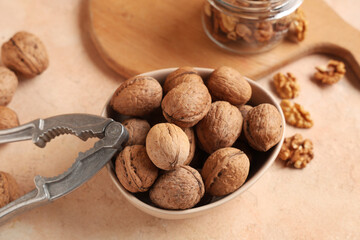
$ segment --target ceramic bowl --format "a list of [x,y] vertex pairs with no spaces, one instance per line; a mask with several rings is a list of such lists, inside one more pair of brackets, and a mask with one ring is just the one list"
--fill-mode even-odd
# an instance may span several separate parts
[[[138,193],[134,194],[127,191],[120,183],[116,176],[114,165],[114,160],[107,163],[107,168],[111,178],[117,188],[124,197],[134,206],[144,212],[156,217],[167,219],[183,219],[198,216],[204,214],[225,203],[237,197],[248,189],[266,172],[275,160],[281,148],[284,138],[285,128],[279,143],[265,153],[260,153],[252,160],[248,177],[245,183],[236,191],[224,197],[205,197],[193,208],[185,210],[168,210],[157,207],[151,203],[147,193]],[[270,92],[255,82],[247,78],[246,79],[252,87],[252,96],[249,102],[250,105],[257,105],[263,103],[269,103],[275,106],[281,114],[282,120],[282,125],[285,127],[285,121],[283,113],[280,106]],[[167,68],[140,74],[143,75],[150,76],[158,80],[162,85],[167,75],[177,68]],[[115,120],[120,122],[129,117],[117,114],[109,106],[110,98],[103,109],[102,116],[113,118]],[[210,75],[213,69],[205,68],[196,68],[200,75],[205,79]]]

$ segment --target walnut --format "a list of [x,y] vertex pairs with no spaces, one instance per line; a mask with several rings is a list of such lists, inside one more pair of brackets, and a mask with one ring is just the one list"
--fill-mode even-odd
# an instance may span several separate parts
[[274,84],[277,92],[281,98],[285,99],[294,98],[299,95],[300,87],[300,86],[297,81],[295,76],[291,73],[287,73],[287,75],[283,75],[282,73],[277,73],[273,78]]
[[179,68],[175,71],[169,74],[166,79],[163,86],[164,92],[166,93],[176,86],[182,83],[187,82],[193,83],[195,82],[199,83],[203,83],[203,79],[199,76],[197,71],[191,67],[182,67],[180,68]]
[[214,196],[223,196],[233,192],[239,188],[245,181],[247,177],[249,172],[250,164],[249,160],[245,153],[236,148],[228,147],[226,148],[222,148],[212,153],[206,161],[202,169],[201,174],[204,180],[206,192]]
[[278,158],[286,162],[287,166],[292,165],[296,168],[302,168],[306,167],[308,163],[312,160],[314,156],[313,149],[313,144],[311,140],[307,139],[303,139],[302,135],[300,134],[295,134],[294,136],[286,138],[285,139],[280,152],[278,156]]
[[244,120],[247,114],[253,107],[249,105],[242,105],[238,106],[238,108],[242,115],[242,116]]
[[187,209],[192,207],[196,205],[204,195],[204,184],[200,175],[199,172],[189,166],[180,166],[173,170],[168,172],[159,177],[151,189],[149,195],[152,202],[158,206],[167,209]]
[[259,42],[266,42],[270,40],[274,34],[273,31],[273,27],[271,23],[269,22],[260,22],[255,24],[254,38]]
[[0,171],[0,208],[4,207],[4,206],[18,198],[20,194],[18,185],[16,181],[10,174],[3,172]]
[[251,29],[247,25],[240,23],[236,25],[236,27],[235,31],[237,35],[241,38],[242,38],[248,43],[252,43],[254,40],[253,34]]
[[184,128],[187,127],[191,127],[198,123],[207,113],[209,111],[211,104],[211,97],[208,90],[204,84],[198,83],[182,83],[177,86],[168,92],[165,96],[161,104],[162,109],[164,117],[170,122],[174,123],[179,126]]
[[18,85],[18,80],[15,74],[10,70],[5,67],[0,66],[0,105],[4,106],[8,104],[11,101],[16,89]]
[[146,138],[146,147],[147,153],[152,162],[159,168],[165,170],[169,170],[173,169],[177,166],[184,165],[188,157],[190,150],[190,146],[189,139],[183,130],[179,127],[173,124],[169,123],[161,123],[152,127],[149,132]]
[[328,66],[322,66],[316,67],[317,71],[319,71],[315,73],[314,78],[322,83],[331,84],[333,84],[337,82],[345,75],[346,71],[345,65],[343,62],[334,60],[330,60],[327,65]]
[[219,12],[220,19],[219,24],[221,30],[226,34],[235,31],[235,28],[237,23],[237,19],[234,17]]
[[243,120],[242,116],[239,110],[234,106],[227,102],[223,101],[219,101],[212,103],[210,110],[206,116],[196,125],[196,130],[197,136],[201,146],[207,153],[211,153],[221,148],[228,147],[232,146],[241,133]]
[[134,118],[130,118],[122,122],[122,123],[127,130],[129,135],[129,139],[126,143],[127,146],[134,145],[145,145],[146,136],[150,129],[150,125],[146,120]]
[[7,129],[19,126],[19,121],[17,115],[13,110],[9,108],[4,106],[0,106],[0,130],[5,129]]
[[295,126],[301,128],[311,128],[313,125],[313,121],[311,117],[309,112],[304,109],[300,104],[294,103],[294,105],[288,100],[282,100],[281,104],[280,104],[284,114],[287,123],[293,126]]
[[3,64],[12,70],[26,77],[33,77],[40,74],[48,67],[49,61],[46,49],[41,40],[36,36],[30,33],[22,31],[17,33],[7,42],[2,45],[2,51],[1,55]]
[[250,146],[256,150],[265,152],[271,148],[279,142],[281,138],[283,131],[281,116],[278,110],[273,105],[265,103],[266,104],[261,104],[255,107],[248,112],[244,121],[244,130],[245,136]]
[[237,40],[237,36],[236,32],[231,32],[227,33],[227,38],[231,40],[236,41]]
[[230,67],[223,66],[214,70],[207,81],[206,84],[211,94],[215,99],[220,100],[228,101],[230,103],[234,105],[238,105],[245,104],[251,98],[252,90],[250,85],[244,78],[237,70]]
[[192,160],[195,154],[196,143],[195,138],[194,130],[191,128],[184,128],[183,130],[187,136],[189,140],[190,146],[189,154],[185,162],[184,161],[184,165],[189,165]]
[[148,190],[152,185],[155,181],[158,175],[158,170],[148,157],[145,146],[140,145],[126,146],[120,153],[116,159],[115,163],[116,169],[116,174],[120,182],[124,188],[133,193],[138,192],[144,192]]
[[127,80],[120,85],[113,95],[110,102],[110,106],[116,111],[121,114],[125,115],[134,116],[142,116],[146,115],[150,113],[160,106],[161,101],[162,97],[162,88],[158,81],[152,77],[142,76],[137,76]]
[[212,13],[212,8],[209,2],[207,1],[205,1],[204,6],[204,12],[206,16],[211,17]]
[[303,41],[305,38],[308,26],[308,22],[307,22],[303,11],[299,8],[295,11],[295,12],[293,21],[290,24],[288,31],[287,38],[292,41],[297,42]]

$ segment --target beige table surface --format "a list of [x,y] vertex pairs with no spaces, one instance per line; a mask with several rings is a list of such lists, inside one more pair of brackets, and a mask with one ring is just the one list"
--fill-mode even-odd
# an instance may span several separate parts
[[[301,171],[284,168],[280,163],[275,163],[265,175],[248,191],[233,201],[215,210],[208,215],[186,220],[172,221],[154,218],[136,209],[123,198],[113,185],[105,169],[101,170],[96,176],[73,193],[50,204],[30,211],[0,227],[0,239],[209,239],[360,239],[360,193],[358,183],[360,179],[360,170],[356,160],[360,159],[359,151],[351,148],[344,159],[332,159],[332,155],[341,158],[329,145],[329,156],[318,157],[305,169]],[[47,47],[50,59],[50,67],[41,75],[33,79],[21,80],[13,101],[8,105],[18,113],[21,122],[25,123],[39,117],[46,117],[66,113],[79,112],[99,114],[106,100],[122,80],[103,63],[92,45],[84,25],[84,1],[9,0],[0,0],[0,43],[4,42],[20,29],[35,33],[42,39]],[[54,140],[44,149],[37,148],[30,142],[14,143],[0,146],[0,170],[9,172],[16,178],[25,193],[33,188],[32,178],[36,175],[53,176],[62,172],[71,166],[79,151],[88,149],[93,142],[84,143],[72,136],[64,136]],[[360,30],[360,18],[358,14],[360,7],[360,0],[326,0],[347,21]],[[348,94],[353,107],[360,104],[358,79],[352,82],[345,79],[332,94]],[[283,70],[300,71],[307,66],[309,70],[319,61],[326,62],[326,56],[310,56],[288,66]],[[353,147],[359,139],[359,126],[355,128],[350,140]],[[345,93],[340,91],[347,86],[353,86],[355,90]],[[337,160],[346,162],[340,169],[337,164],[330,165]],[[360,119],[350,118],[353,124],[358,126]],[[268,77],[259,82],[268,87]],[[347,141],[346,136],[342,136],[338,141]],[[304,88],[314,88],[307,83]],[[323,95],[318,95],[318,101],[322,100]],[[289,134],[295,130],[289,128]],[[303,76],[310,73],[304,71]],[[332,160],[327,163],[327,157]]]

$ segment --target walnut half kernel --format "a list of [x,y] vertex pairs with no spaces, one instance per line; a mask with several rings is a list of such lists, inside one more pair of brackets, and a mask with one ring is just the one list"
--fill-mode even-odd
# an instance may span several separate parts
[[278,156],[279,159],[285,161],[287,166],[292,166],[296,168],[302,168],[306,167],[308,163],[312,160],[314,156],[313,149],[313,144],[311,140],[307,139],[303,139],[302,135],[298,134],[295,134],[294,136],[286,138],[285,139],[280,152]]
[[277,92],[282,99],[288,99],[297,97],[299,95],[300,87],[299,83],[298,83],[296,78],[293,74],[289,72],[285,75],[281,73],[277,73],[273,78],[275,87]]
[[345,75],[346,71],[345,65],[343,62],[334,60],[330,60],[327,65],[328,66],[320,66],[316,67],[317,72],[314,74],[314,78],[322,83],[328,84],[332,84],[336,83]]
[[281,104],[280,104],[283,111],[287,123],[293,126],[301,128],[311,128],[314,124],[309,112],[304,109],[300,104],[296,103],[292,104],[289,100],[282,100]]

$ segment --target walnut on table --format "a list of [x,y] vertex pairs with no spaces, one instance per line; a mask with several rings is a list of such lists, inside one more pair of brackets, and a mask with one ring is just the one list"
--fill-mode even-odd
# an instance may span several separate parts
[[311,128],[314,124],[309,112],[304,109],[300,104],[296,103],[292,104],[289,100],[283,100],[280,104],[284,114],[287,123],[293,126],[301,128]]
[[334,60],[330,60],[327,65],[328,66],[320,66],[316,67],[317,72],[314,74],[314,78],[322,83],[328,84],[332,84],[336,83],[345,75],[346,71],[345,65],[343,62]]
[[282,99],[285,99],[294,98],[299,95],[300,87],[295,76],[291,73],[288,73],[285,75],[281,73],[277,73],[273,78],[273,81],[277,92]]
[[13,128],[19,126],[19,122],[17,114],[13,110],[9,108],[4,106],[0,106],[0,130],[5,129]]
[[33,77],[40,74],[48,67],[49,63],[48,55],[45,47],[41,40],[36,36],[30,33],[22,31],[15,34],[10,40],[6,42],[2,45],[1,54],[3,64],[12,70],[26,77]]
[[294,136],[286,138],[285,139],[278,157],[281,160],[286,161],[286,165],[290,166],[291,165],[295,167],[296,168],[302,168],[306,167],[308,163],[312,160],[314,156],[313,149],[313,144],[311,140],[307,139],[303,139],[302,135],[300,134],[295,134]]
[[305,17],[304,12],[299,8],[295,11],[294,16],[294,18],[292,22],[290,24],[287,36],[288,39],[294,42],[300,42],[304,40],[305,38],[308,26],[308,22]]
[[13,72],[5,67],[1,66],[0,67],[0,105],[4,106],[8,104],[12,99],[14,95],[18,85],[18,79],[14,72]]
[[19,189],[18,185],[16,181],[10,174],[0,171],[0,208],[4,207],[4,206],[13,201],[17,199],[20,195]]

